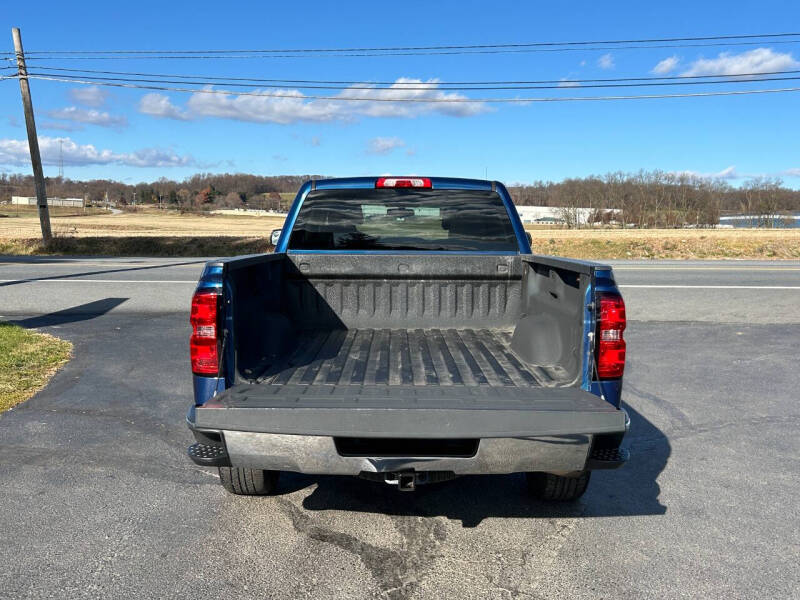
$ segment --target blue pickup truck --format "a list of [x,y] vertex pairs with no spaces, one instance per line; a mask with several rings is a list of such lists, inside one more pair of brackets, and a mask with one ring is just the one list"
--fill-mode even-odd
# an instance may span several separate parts
[[610,267],[583,261],[531,254],[529,239],[504,185],[488,180],[415,177],[370,177],[309,181],[301,187],[281,230],[275,232],[275,252],[208,262],[192,299],[190,345],[195,399],[186,419],[196,440],[187,453],[196,464],[218,467],[222,485],[233,494],[274,494],[280,471],[358,476],[410,491],[418,485],[444,481],[461,475],[526,473],[531,494],[546,500],[573,500],[585,492],[592,470],[620,467],[629,455],[620,445],[630,423],[620,399],[625,358],[625,308]]

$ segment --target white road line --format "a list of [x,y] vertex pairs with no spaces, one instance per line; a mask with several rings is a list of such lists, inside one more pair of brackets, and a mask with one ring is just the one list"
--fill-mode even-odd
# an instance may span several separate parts
[[[89,283],[112,284],[197,284],[197,280],[135,280],[113,279],[87,279],[67,278],[49,279],[45,278],[39,279],[0,279],[0,283]],[[743,289],[766,290],[800,290],[800,286],[772,286],[750,285],[681,285],[659,284],[623,284],[618,287],[625,289],[629,288],[650,289]]]
[[620,288],[664,289],[743,289],[766,290],[800,290],[800,286],[767,286],[745,285],[665,285],[657,284],[653,285],[649,284],[629,284],[625,285],[619,285]]
[[77,283],[94,283],[117,284],[121,283],[136,284],[157,284],[161,283],[172,284],[197,284],[197,280],[135,280],[113,279],[88,279],[66,278],[51,279],[45,278],[31,278],[29,279],[0,279],[0,283]]
[[650,271],[665,270],[688,271],[730,271],[734,272],[745,271],[800,271],[800,267],[780,266],[734,266],[706,267],[672,266],[613,266],[613,271],[621,271],[625,270],[632,271]]

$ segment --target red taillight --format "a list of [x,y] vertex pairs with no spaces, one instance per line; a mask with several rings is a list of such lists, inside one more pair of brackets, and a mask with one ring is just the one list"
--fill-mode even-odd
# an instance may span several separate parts
[[600,292],[598,296],[597,343],[596,349],[597,367],[598,376],[602,379],[621,378],[624,372],[626,349],[626,343],[622,336],[626,325],[626,315],[624,302],[621,296],[616,293]]
[[219,371],[219,365],[218,308],[220,296],[217,291],[197,291],[192,298],[190,321],[192,328],[192,335],[190,341],[190,355],[193,374],[201,375],[217,375]]
[[410,187],[417,188],[431,188],[432,186],[430,178],[414,177],[380,177],[377,181],[375,185],[376,188],[406,188]]

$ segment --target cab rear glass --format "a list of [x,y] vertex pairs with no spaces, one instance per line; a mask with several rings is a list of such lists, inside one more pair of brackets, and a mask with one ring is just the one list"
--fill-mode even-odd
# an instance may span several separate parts
[[496,192],[477,190],[448,190],[397,188],[393,189],[357,189],[317,190],[308,194],[299,211],[288,244],[288,250],[378,250],[481,251],[517,252],[519,248],[513,228],[502,199]]

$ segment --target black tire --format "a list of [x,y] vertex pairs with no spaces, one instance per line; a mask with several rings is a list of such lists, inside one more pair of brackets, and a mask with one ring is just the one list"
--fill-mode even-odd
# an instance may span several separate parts
[[531,494],[540,499],[550,501],[571,501],[580,498],[587,489],[590,479],[591,471],[582,471],[578,477],[569,477],[540,472],[533,472],[527,473],[527,481]]
[[274,493],[277,487],[279,472],[275,471],[230,467],[219,467],[220,482],[227,491],[233,494],[240,495],[269,495]]

